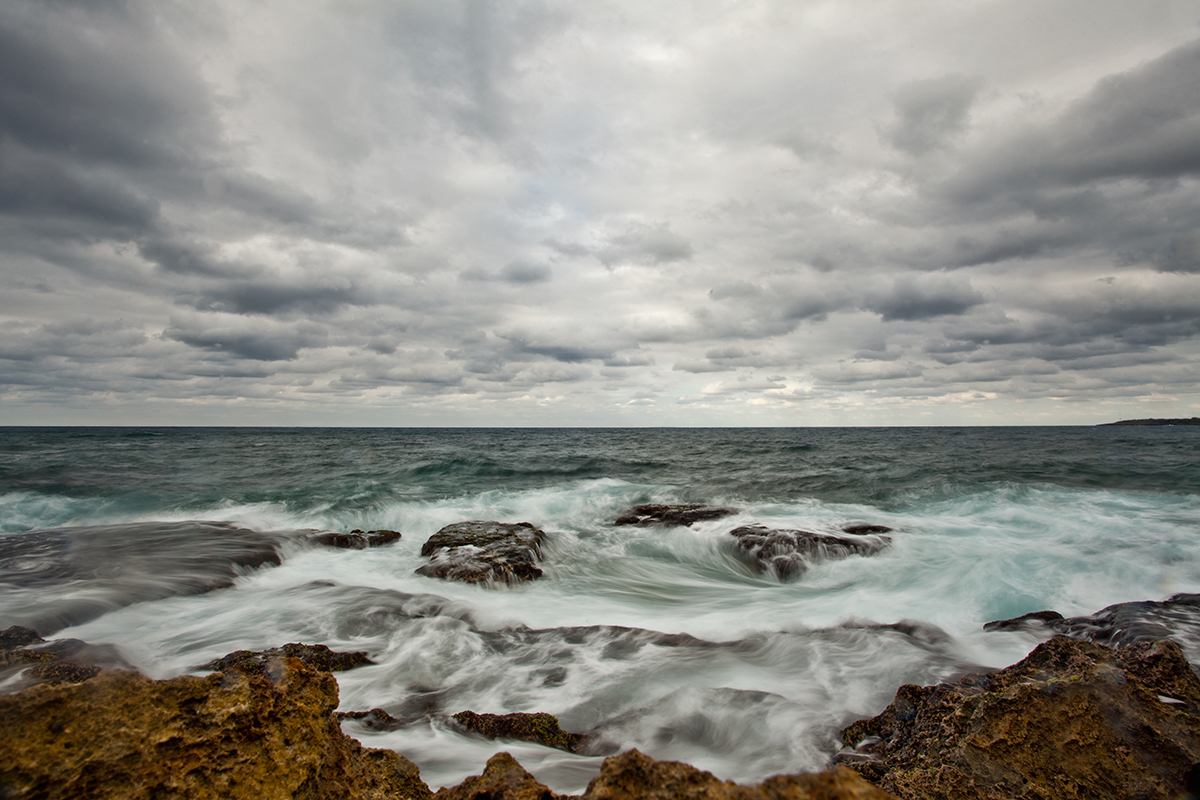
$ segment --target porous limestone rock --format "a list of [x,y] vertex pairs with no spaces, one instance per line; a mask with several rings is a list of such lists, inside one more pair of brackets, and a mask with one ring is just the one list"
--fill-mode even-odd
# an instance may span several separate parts
[[234,671],[157,682],[127,671],[106,671],[84,683],[56,686],[42,685],[0,698],[0,796],[15,798],[106,798],[202,800],[284,800],[385,799],[424,800],[432,794],[420,779],[416,765],[389,750],[368,750],[342,733],[332,713],[338,702],[337,683],[330,673],[315,670],[296,658],[276,659],[268,675]]
[[605,759],[600,772],[589,784],[583,797],[588,800],[894,800],[891,795],[866,781],[850,770],[840,767],[819,773],[774,776],[757,785],[747,786],[720,780],[710,773],[680,762],[657,761],[634,749],[623,754]]
[[541,559],[545,533],[528,522],[512,524],[493,521],[466,521],[444,526],[422,546],[421,555],[431,558],[431,562],[418,568],[416,572],[421,575],[471,583],[485,583],[496,582],[512,584],[539,578],[544,574],[535,564]]
[[539,782],[529,773],[507,752],[500,752],[490,757],[482,775],[470,776],[457,786],[441,788],[435,796],[436,800],[552,800],[556,797],[550,789]]
[[1189,794],[1200,752],[1200,682],[1174,641],[1141,643],[1117,650],[1060,636],[1043,643],[1020,663],[994,673],[968,675],[956,683],[924,687],[901,686],[893,703],[877,717],[854,723],[842,732],[847,749],[837,758],[901,798],[944,798],[948,800],[1075,799],[1177,798]]
[[345,671],[362,665],[375,664],[364,651],[339,652],[331,650],[328,646],[319,644],[288,643],[280,647],[259,651],[239,650],[203,665],[201,669],[220,671],[239,670],[237,671],[261,673],[270,669],[273,660],[280,658],[297,658],[316,669],[326,671]]

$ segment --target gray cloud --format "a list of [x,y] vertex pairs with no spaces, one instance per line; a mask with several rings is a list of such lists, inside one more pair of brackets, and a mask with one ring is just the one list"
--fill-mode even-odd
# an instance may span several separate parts
[[895,101],[896,119],[886,131],[887,138],[894,147],[913,155],[920,155],[945,146],[966,129],[970,107],[982,87],[982,81],[978,76],[951,75],[911,82],[898,89]]

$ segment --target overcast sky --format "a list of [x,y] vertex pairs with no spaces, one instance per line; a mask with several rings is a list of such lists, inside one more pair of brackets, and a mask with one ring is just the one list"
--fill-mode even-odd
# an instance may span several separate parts
[[1200,0],[725,1],[385,0],[3,0],[0,12],[0,424],[651,425],[1088,424],[1130,417],[1200,415]]

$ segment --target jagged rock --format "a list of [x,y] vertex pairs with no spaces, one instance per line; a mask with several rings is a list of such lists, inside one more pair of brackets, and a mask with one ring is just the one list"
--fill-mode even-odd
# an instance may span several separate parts
[[738,553],[749,563],[758,569],[771,572],[782,581],[799,577],[812,562],[845,558],[852,555],[873,555],[891,544],[889,537],[877,535],[858,535],[851,538],[835,535],[787,529],[770,529],[763,526],[743,526],[730,531],[736,542]]
[[847,749],[837,758],[901,798],[1065,800],[1069,798],[1175,798],[1188,792],[1188,775],[1200,759],[1200,683],[1174,641],[1141,643],[1117,650],[1060,636],[1041,644],[1020,663],[991,674],[968,676],[954,684],[901,687],[893,703],[878,717],[854,723],[842,732]]
[[363,651],[341,652],[334,651],[324,644],[310,645],[299,643],[288,643],[281,647],[258,651],[239,650],[203,665],[200,669],[223,671],[236,670],[241,672],[262,673],[269,669],[273,661],[282,658],[296,658],[319,670],[328,671],[345,671],[362,665],[375,664]]
[[367,711],[336,712],[335,716],[339,720],[352,720],[356,721],[369,730],[382,731],[394,730],[403,726],[405,722],[397,719],[381,708],[375,708]]
[[843,767],[819,773],[775,776],[756,786],[745,786],[717,779],[710,773],[680,762],[656,761],[634,749],[623,754],[605,759],[600,772],[589,784],[583,797],[587,800],[890,800],[892,796]]
[[873,524],[850,524],[842,527],[842,531],[849,534],[855,535],[878,534],[891,532],[893,529],[885,525]]
[[549,788],[539,782],[530,774],[507,752],[500,752],[490,757],[482,775],[469,777],[458,786],[442,788],[433,796],[439,800],[552,800],[556,797]]
[[16,798],[144,798],[281,800],[285,798],[383,800],[388,797],[421,800],[431,797],[414,764],[389,750],[369,750],[342,733],[332,713],[337,704],[337,683],[331,674],[315,670],[296,658],[278,659],[270,675],[238,672],[155,681],[128,671],[106,671],[84,684],[34,687],[0,700],[0,795]]
[[380,546],[400,540],[401,536],[400,532],[385,529],[366,531],[355,529],[348,533],[326,531],[313,535],[310,540],[324,546],[342,549],[352,549],[361,550]]
[[1041,611],[1032,612],[1010,619],[990,621],[983,625],[983,631],[1010,631],[1037,628],[1045,629],[1056,621],[1064,619],[1063,615],[1050,609]]
[[625,510],[615,521],[614,525],[634,525],[641,526],[658,525],[691,526],[694,522],[719,519],[737,513],[734,509],[698,504],[640,504]]
[[422,546],[421,555],[431,557],[431,562],[415,570],[421,575],[471,583],[503,582],[513,584],[542,577],[543,572],[535,563],[541,559],[545,533],[527,522],[513,524],[490,521],[467,521],[444,526]]
[[513,739],[531,742],[554,748],[577,753],[586,745],[587,736],[563,731],[557,718],[549,713],[512,713],[501,715],[476,713],[468,710],[454,714],[453,718],[466,729],[490,739]]

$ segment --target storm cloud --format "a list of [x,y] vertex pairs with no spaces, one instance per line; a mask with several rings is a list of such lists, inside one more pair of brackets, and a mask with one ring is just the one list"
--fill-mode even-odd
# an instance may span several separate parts
[[1200,5],[1190,0],[1055,0],[1040,4],[914,6],[899,0],[872,0],[854,9],[832,2],[675,3],[437,0],[356,4],[13,0],[0,6],[0,400],[7,423],[511,425],[749,425],[1097,422],[1124,416],[1192,416],[1200,407]]

